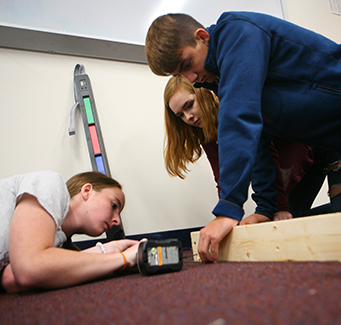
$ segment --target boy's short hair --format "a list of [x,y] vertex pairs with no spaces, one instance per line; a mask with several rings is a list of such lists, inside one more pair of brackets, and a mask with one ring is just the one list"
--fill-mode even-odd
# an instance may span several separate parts
[[169,75],[174,71],[175,71],[181,59],[182,49],[187,46],[196,47],[196,41],[194,33],[198,28],[204,28],[204,26],[198,22],[192,17],[186,14],[168,14],[159,17],[154,20],[147,33],[146,40],[145,50],[148,63],[151,69],[156,75],[165,76]]

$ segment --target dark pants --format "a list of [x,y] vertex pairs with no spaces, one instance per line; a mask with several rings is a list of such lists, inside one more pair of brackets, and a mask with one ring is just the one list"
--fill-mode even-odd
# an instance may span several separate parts
[[338,194],[331,198],[330,203],[311,209],[311,207],[316,197],[320,190],[326,176],[328,177],[328,181],[329,189],[331,189],[333,185],[341,184],[341,169],[335,171],[326,169],[328,168],[325,167],[341,160],[341,154],[328,152],[318,149],[314,149],[314,162],[308,171],[302,179],[288,196],[288,200],[292,215],[296,217],[306,216],[336,212],[341,212],[341,194]]

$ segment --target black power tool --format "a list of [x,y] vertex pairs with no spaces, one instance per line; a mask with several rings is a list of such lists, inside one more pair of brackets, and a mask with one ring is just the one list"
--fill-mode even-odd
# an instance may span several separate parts
[[181,270],[183,263],[182,247],[181,242],[177,239],[168,239],[164,240],[151,240],[140,242],[138,249],[137,256],[137,266],[140,273],[144,275],[152,275],[170,272],[173,272]]

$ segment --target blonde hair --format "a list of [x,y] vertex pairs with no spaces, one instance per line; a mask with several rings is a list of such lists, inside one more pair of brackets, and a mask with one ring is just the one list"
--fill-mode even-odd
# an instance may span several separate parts
[[165,76],[169,75],[175,71],[181,59],[182,49],[187,46],[196,47],[196,41],[194,33],[198,28],[203,28],[205,27],[189,15],[183,14],[169,14],[158,17],[151,25],[146,36],[145,51],[149,67],[156,75]]
[[[184,180],[185,176],[183,175],[189,171],[187,165],[195,162],[199,159],[202,153],[201,145],[216,139],[217,135],[218,117],[219,101],[213,92],[204,88],[196,88],[184,77],[179,75],[171,78],[167,84],[164,93],[165,115],[165,128],[164,155],[166,169],[169,174],[173,176],[177,176]],[[202,128],[194,127],[187,124],[174,114],[169,105],[170,98],[179,90],[195,95],[198,103],[202,124]]]
[[88,183],[92,184],[94,190],[99,191],[105,188],[112,187],[116,187],[122,190],[122,186],[115,180],[99,172],[92,171],[90,172],[86,172],[75,175],[69,179],[66,183],[70,196],[72,197],[79,193],[81,189],[84,184]]

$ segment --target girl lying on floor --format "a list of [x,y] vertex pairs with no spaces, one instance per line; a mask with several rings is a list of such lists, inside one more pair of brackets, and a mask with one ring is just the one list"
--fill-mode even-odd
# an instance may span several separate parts
[[88,172],[75,175],[66,183],[60,175],[53,172],[35,172],[0,180],[0,263],[1,285],[6,292],[11,293],[26,291],[36,289],[53,289],[76,285],[108,275],[113,272],[133,267],[136,263],[135,258],[139,242],[132,240],[119,240],[97,245],[81,252],[62,248],[63,243],[74,234],[86,234],[90,236],[99,236],[113,226],[120,224],[120,214],[124,206],[125,198],[120,184],[113,179],[97,172]]

